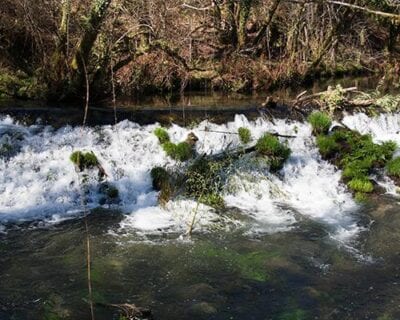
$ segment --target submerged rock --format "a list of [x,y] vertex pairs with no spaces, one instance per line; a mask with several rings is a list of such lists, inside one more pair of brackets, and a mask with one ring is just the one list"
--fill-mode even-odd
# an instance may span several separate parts
[[105,182],[99,186],[99,193],[103,195],[99,202],[101,205],[106,204],[115,204],[119,202],[120,201],[118,189],[113,185],[111,183]]

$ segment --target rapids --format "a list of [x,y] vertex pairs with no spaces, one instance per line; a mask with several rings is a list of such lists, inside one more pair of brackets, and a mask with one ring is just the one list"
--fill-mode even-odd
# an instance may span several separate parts
[[[180,199],[170,202],[164,209],[157,206],[157,194],[151,187],[150,170],[156,166],[166,166],[179,171],[182,166],[166,156],[153,133],[158,124],[142,125],[125,120],[114,126],[78,127],[65,126],[57,129],[39,124],[26,126],[5,115],[0,121],[1,143],[11,145],[13,149],[10,155],[0,159],[0,222],[3,226],[24,221],[40,220],[52,223],[79,216],[82,211],[77,175],[69,159],[70,154],[75,150],[90,150],[96,154],[109,176],[108,180],[118,188],[121,202],[112,206],[126,214],[120,227],[127,232],[149,233],[184,232],[198,203],[190,199]],[[237,135],[220,133],[215,131],[236,133],[239,127],[249,127],[255,140],[267,131],[296,136],[286,140],[292,151],[291,156],[279,174],[270,174],[262,165],[245,158],[236,161],[232,174],[224,190],[223,196],[228,208],[240,212],[240,217],[226,213],[220,215],[211,208],[201,205],[194,230],[209,230],[217,221],[221,228],[241,228],[246,234],[253,235],[263,233],[283,232],[297,227],[301,221],[309,220],[322,225],[330,237],[342,243],[351,242],[366,226],[360,220],[357,213],[358,207],[340,180],[340,172],[320,157],[309,125],[298,122],[279,120],[273,122],[260,118],[250,122],[244,115],[237,115],[233,122],[219,125],[204,121],[191,128],[174,125],[167,129],[173,142],[182,141],[191,130],[200,138],[196,148],[198,153],[214,154],[230,148],[236,148],[240,143]],[[394,140],[400,142],[400,128],[399,115],[382,115],[377,118],[369,118],[363,114],[345,116],[343,121],[346,125],[363,133],[371,133],[376,141]],[[100,207],[96,183],[90,186],[88,208]],[[393,186],[386,180],[388,191],[394,192]]]

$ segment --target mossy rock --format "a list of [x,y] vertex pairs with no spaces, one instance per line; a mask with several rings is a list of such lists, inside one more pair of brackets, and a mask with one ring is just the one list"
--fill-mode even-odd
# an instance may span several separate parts
[[331,126],[332,125],[332,121],[330,117],[325,113],[318,111],[311,113],[308,118],[308,122],[311,124],[313,132],[315,135],[326,134],[328,133]]
[[175,144],[171,142],[167,142],[162,145],[162,146],[164,150],[168,156],[175,160],[182,161],[180,162],[186,161],[192,158],[194,154],[194,151],[192,146],[187,142],[183,142],[176,144]]
[[156,167],[152,169],[150,173],[152,180],[152,185],[155,190],[160,191],[165,183],[169,181],[169,174],[164,168],[160,167]]
[[99,191],[103,196],[102,200],[101,198],[100,200],[100,205],[107,204],[111,204],[119,202],[119,191],[113,184],[106,182],[100,185]]
[[[356,131],[352,131],[348,129],[335,130],[331,135],[321,133],[317,137],[317,145],[321,154],[325,159],[329,160],[342,169],[342,178],[346,181],[348,186],[356,195],[360,201],[366,193],[372,193],[375,189],[374,184],[370,181],[369,176],[379,169],[386,167],[388,173],[395,172],[397,167],[400,176],[400,162],[389,162],[397,148],[396,142],[388,141],[381,144],[374,143],[371,135],[363,135]],[[392,171],[389,169],[391,167]]]
[[240,138],[241,143],[246,144],[248,144],[251,140],[251,133],[249,129],[244,127],[240,127],[238,130],[239,140]]
[[150,175],[151,175],[153,188],[158,191],[160,191],[159,196],[159,201],[162,205],[163,204],[167,203],[170,199],[173,192],[173,185],[171,180],[171,176],[164,168],[160,167],[156,167],[151,170]]
[[157,137],[161,145],[162,144],[163,144],[170,141],[170,138],[168,133],[165,129],[161,128],[156,128],[154,131],[155,136]]
[[285,161],[290,157],[291,151],[288,147],[281,143],[277,137],[270,134],[265,134],[258,140],[255,147],[257,152],[261,155],[268,157],[268,162],[270,166],[271,171],[276,171],[282,169]]
[[93,152],[87,152],[85,153],[80,151],[76,151],[71,154],[70,159],[72,163],[78,167],[80,171],[82,171],[86,169],[92,169],[99,166],[99,162],[96,156]]

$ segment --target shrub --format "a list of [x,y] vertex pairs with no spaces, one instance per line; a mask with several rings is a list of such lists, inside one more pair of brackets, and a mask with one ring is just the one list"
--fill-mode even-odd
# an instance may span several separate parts
[[201,202],[214,207],[223,207],[224,202],[220,194],[223,188],[222,175],[222,170],[227,167],[227,163],[223,161],[214,161],[201,158],[192,164],[188,169],[186,173],[185,190],[187,195],[191,196],[197,199]]
[[329,136],[319,135],[318,134],[316,142],[320,152],[322,156],[326,158],[329,157],[333,156],[336,152],[338,152],[340,147],[333,136]]
[[314,133],[316,135],[324,134],[328,133],[330,127],[332,123],[331,119],[328,115],[322,112],[316,111],[318,112],[314,112],[308,117],[308,121],[311,125]]
[[366,177],[362,177],[358,178],[355,178],[348,182],[348,187],[352,190],[356,192],[369,193],[373,191],[374,189],[374,187],[371,181]]
[[245,144],[249,143],[251,140],[251,133],[249,129],[248,128],[240,127],[238,130],[239,138],[242,143]]
[[93,152],[89,152],[85,153],[80,151],[76,151],[71,154],[70,158],[71,162],[75,164],[82,171],[86,169],[90,169],[95,167],[99,165],[99,162],[96,156]]
[[170,138],[168,133],[165,129],[161,128],[156,128],[154,131],[155,136],[159,139],[160,144],[163,144],[170,141]]
[[199,198],[199,200],[200,202],[205,204],[214,208],[222,208],[224,205],[224,201],[222,197],[217,193],[208,193],[203,195]]
[[270,170],[275,171],[280,170],[283,166],[284,162],[288,159],[291,153],[290,149],[286,146],[280,143],[278,138],[270,134],[266,134],[260,138],[257,142],[256,147],[257,152],[263,155],[268,157],[268,161],[270,165]]
[[400,176],[400,157],[393,159],[387,163],[386,169],[389,175],[392,176],[399,178]]

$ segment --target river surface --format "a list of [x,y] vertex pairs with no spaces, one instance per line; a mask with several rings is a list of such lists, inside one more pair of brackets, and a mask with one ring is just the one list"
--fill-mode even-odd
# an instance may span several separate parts
[[[0,144],[12,146],[0,158],[0,319],[89,319],[86,261],[85,209],[90,210],[88,221],[92,251],[92,284],[96,319],[119,319],[118,310],[110,305],[128,303],[151,309],[155,319],[268,319],[276,320],[329,319],[400,319],[400,206],[395,185],[385,176],[375,177],[385,192],[364,203],[357,203],[340,179],[341,174],[335,167],[321,159],[308,124],[293,120],[277,119],[269,120],[256,109],[247,107],[259,103],[249,99],[242,109],[235,106],[224,116],[220,110],[217,122],[204,107],[202,116],[196,112],[191,123],[170,125],[167,129],[173,142],[183,141],[190,131],[200,137],[196,147],[198,153],[214,154],[239,145],[238,135],[228,133],[244,126],[250,128],[254,141],[266,131],[295,136],[283,140],[293,151],[282,171],[270,174],[264,165],[248,156],[241,157],[235,161],[223,191],[226,209],[216,210],[183,197],[171,201],[163,208],[157,204],[157,192],[152,189],[150,170],[157,165],[180,171],[185,166],[166,157],[152,131],[160,125],[148,118],[143,122],[123,116],[126,110],[120,110],[118,123],[114,125],[104,123],[83,127],[76,124],[74,118],[51,118],[32,113],[25,117],[4,109],[0,119]],[[74,150],[94,151],[108,175],[108,181],[119,189],[119,202],[104,205],[96,181],[89,181],[85,207],[76,171],[68,158]],[[371,119],[363,114],[345,115],[343,122],[349,127],[372,135],[376,142],[395,140],[400,144],[400,114],[384,114]],[[197,212],[192,238],[184,237],[195,211]]]

